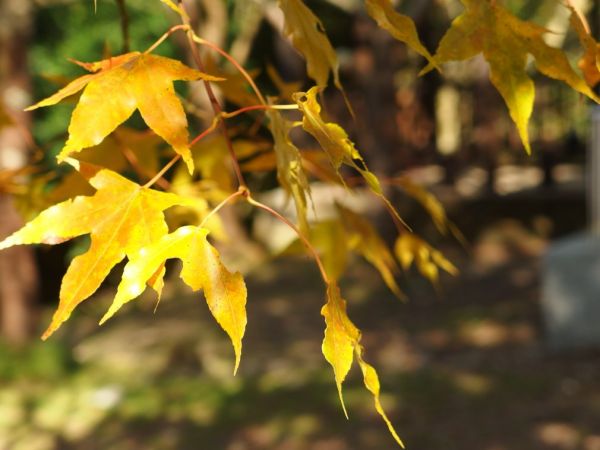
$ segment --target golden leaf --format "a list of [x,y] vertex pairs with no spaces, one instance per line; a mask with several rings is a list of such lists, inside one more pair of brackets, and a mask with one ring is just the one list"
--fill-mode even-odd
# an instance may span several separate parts
[[277,175],[279,182],[286,192],[293,197],[301,231],[306,234],[308,230],[307,213],[307,196],[310,196],[310,189],[308,181],[302,165],[302,161],[299,150],[291,141],[288,135],[289,131],[292,127],[291,123],[283,118],[279,112],[275,110],[267,111],[269,119],[269,128],[274,140],[274,151],[276,156],[277,168]]
[[176,96],[173,85],[173,80],[195,80],[199,79],[215,81],[219,79],[190,68],[175,60],[155,55],[132,52],[85,66],[94,73],[78,78],[53,95],[27,109],[30,110],[55,104],[61,100],[83,89],[83,92],[71,117],[68,140],[58,156],[60,162],[68,156],[85,148],[97,145],[138,108],[146,123],[181,155],[188,166],[189,171],[193,172],[193,163],[188,143],[187,119],[180,101]]
[[376,410],[383,419],[393,437],[400,446],[404,447],[401,441],[383,409],[380,400],[380,388],[378,376],[374,368],[363,360],[363,349],[360,343],[361,333],[347,316],[346,307],[346,301],[342,299],[338,286],[333,283],[328,286],[326,303],[323,307],[321,313],[325,317],[326,326],[324,339],[322,345],[322,351],[326,359],[332,365],[339,396],[345,414],[348,418],[342,395],[342,385],[352,365],[355,354],[363,374],[364,386],[370,391],[374,398]]
[[395,11],[390,0],[366,0],[365,5],[367,12],[377,23],[379,27],[387,31],[396,39],[406,44],[415,51],[426,58],[432,65],[436,66],[437,64],[433,59],[429,51],[424,47],[419,38],[416,27],[412,19]]
[[386,414],[381,404],[380,397],[380,384],[378,375],[375,369],[369,364],[364,361],[363,356],[364,348],[360,345],[356,345],[356,354],[359,365],[363,374],[363,380],[366,388],[370,391],[373,396],[376,410],[384,421],[390,433],[399,445],[404,449],[404,445]]
[[440,268],[452,275],[458,275],[458,269],[439,251],[435,249],[422,239],[412,233],[403,233],[396,241],[394,248],[395,253],[403,269],[406,270],[414,263],[421,274],[428,279],[435,285],[438,281]]
[[322,351],[326,359],[333,368],[336,383],[340,400],[346,417],[348,417],[347,411],[343,400],[342,389],[342,385],[352,365],[354,352],[355,347],[360,338],[360,332],[349,319],[346,312],[346,302],[341,297],[339,289],[334,283],[327,288],[327,302],[322,308],[321,313],[325,319],[326,326],[324,339],[322,345]]
[[372,225],[364,218],[350,210],[339,205],[337,206],[342,222],[346,228],[350,238],[350,245],[378,270],[382,278],[390,290],[399,298],[404,299],[404,295],[395,281],[394,274],[398,269],[392,254],[383,240]]
[[114,300],[108,311],[102,319],[101,325],[126,303],[140,295],[144,290],[145,284],[167,259],[176,258],[181,259],[183,266],[180,275],[184,282],[195,291],[203,289],[209,309],[216,320],[229,336],[233,344],[236,357],[234,375],[237,370],[241,358],[242,342],[247,320],[245,307],[247,294],[245,284],[240,273],[230,273],[223,265],[216,249],[210,245],[206,238],[208,233],[207,229],[191,226],[185,226],[140,249],[130,257],[123,273],[123,277]]
[[136,254],[141,247],[148,245],[167,233],[163,210],[177,204],[185,204],[186,200],[176,195],[157,191],[142,187],[107,169],[102,169],[90,178],[90,184],[98,191],[91,197],[80,196],[53,206],[45,210],[19,230],[0,242],[0,250],[15,245],[39,243],[56,244],[84,234],[91,234],[91,245],[87,252],[74,258],[63,279],[60,292],[60,302],[50,325],[41,338],[46,339],[68,318],[76,306],[95,292],[112,268],[126,256],[130,258]]
[[[522,141],[527,152],[531,152],[528,130],[528,123],[534,106],[535,87],[526,70],[527,56],[532,55],[539,70],[547,76],[564,82],[581,93],[596,101],[600,100],[591,90],[584,80],[575,73],[564,53],[559,49],[551,47],[544,42],[543,37],[547,30],[530,22],[520,20],[495,1],[461,0],[465,8],[465,12],[454,20],[451,26],[442,39],[434,56],[434,61],[440,64],[450,61],[468,59],[482,52],[490,67],[490,80],[498,90],[507,104],[511,117],[517,126]],[[431,62],[421,73],[425,73],[433,68]]]
[[327,37],[322,23],[306,5],[300,0],[279,0],[278,4],[284,14],[285,20],[284,32],[291,40],[294,46],[306,59],[308,76],[314,80],[319,87],[324,88],[327,84],[330,71],[333,75],[334,83],[338,89],[343,90],[339,77],[339,64],[336,53]]

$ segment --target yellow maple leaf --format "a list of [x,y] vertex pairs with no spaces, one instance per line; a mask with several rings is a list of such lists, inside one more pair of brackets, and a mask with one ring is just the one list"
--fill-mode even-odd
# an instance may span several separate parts
[[437,63],[433,59],[429,51],[424,47],[419,38],[417,30],[413,20],[409,17],[395,11],[390,0],[366,0],[365,5],[367,13],[374,19],[381,28],[386,30],[396,39],[407,44],[411,48],[418,53],[423,56],[432,64],[436,67]]
[[382,278],[390,290],[399,298],[403,299],[404,296],[396,282],[394,276],[398,269],[392,254],[383,240],[372,225],[364,218],[350,210],[338,204],[337,207],[342,222],[346,228],[349,236],[349,246],[359,253],[372,265],[378,270]]
[[208,306],[214,317],[229,336],[233,344],[236,357],[234,375],[237,370],[241,358],[242,340],[247,322],[245,309],[247,292],[244,281],[240,273],[230,273],[223,265],[216,249],[210,245],[206,238],[208,233],[208,229],[192,226],[184,226],[147,246],[139,249],[130,259],[123,272],[123,277],[114,300],[108,311],[102,319],[101,324],[107,320],[126,303],[142,294],[146,282],[167,259],[178,258],[184,263],[180,275],[184,282],[195,291],[203,289]]
[[321,89],[317,86],[312,88],[307,92],[296,92],[293,97],[303,115],[302,124],[303,129],[315,138],[328,157],[331,164],[338,174],[343,183],[339,170],[342,164],[348,165],[358,171],[371,191],[385,203],[389,210],[400,222],[405,223],[394,207],[384,194],[378,179],[373,173],[369,171],[364,160],[344,129],[336,123],[325,122],[321,116],[321,107],[316,98]]
[[325,319],[326,326],[324,339],[322,345],[322,351],[326,359],[333,368],[338,392],[344,412],[348,417],[342,394],[342,385],[349,371],[356,356],[363,373],[363,380],[366,388],[370,391],[374,398],[377,411],[384,420],[391,434],[400,446],[404,447],[381,405],[379,394],[379,380],[375,369],[363,360],[363,349],[360,343],[361,334],[357,327],[350,320],[346,311],[346,302],[341,296],[338,285],[332,283],[327,288],[327,301],[321,312]]
[[329,77],[329,72],[333,73],[334,83],[338,89],[343,90],[339,77],[339,63],[335,51],[325,33],[323,25],[310,9],[300,0],[279,0],[278,4],[284,14],[285,20],[284,33],[289,36],[294,46],[306,59],[308,76],[314,80],[319,87],[326,88]]
[[[62,281],[59,305],[50,325],[41,338],[46,339],[68,318],[76,306],[95,292],[112,268],[126,256],[132,258],[140,248],[155,241],[168,232],[164,217],[163,211],[171,206],[186,203],[185,199],[176,195],[157,191],[142,187],[107,169],[98,171],[90,177],[90,184],[98,191],[92,196],[80,196],[53,206],[41,212],[38,216],[12,235],[0,242],[0,250],[16,245],[37,243],[56,244],[89,233],[91,237],[91,245],[87,252],[73,259]],[[157,281],[156,288],[160,288],[160,281]]]
[[[468,59],[482,52],[490,67],[490,80],[498,90],[507,104],[511,117],[517,126],[522,141],[527,152],[531,152],[528,130],[528,124],[533,109],[535,93],[534,84],[526,70],[528,55],[532,55],[539,70],[547,76],[564,82],[581,93],[596,101],[600,100],[591,90],[585,82],[572,68],[564,52],[545,43],[543,37],[547,30],[531,22],[521,20],[513,15],[496,1],[480,0],[461,0],[465,8],[465,12],[456,18],[440,42],[433,60],[439,64],[451,61],[458,61]],[[421,73],[425,73],[433,68],[431,62]]]
[[62,161],[71,154],[98,144],[137,109],[148,126],[172,146],[175,151],[182,156],[190,171],[194,169],[188,142],[187,119],[180,101],[175,93],[173,85],[173,80],[205,80],[216,81],[220,79],[192,69],[175,60],[155,55],[132,52],[95,63],[81,63],[85,68],[95,73],[85,75],[73,81],[53,95],[28,108],[32,110],[40,107],[53,105],[65,98],[84,89],[79,101],[73,112],[69,126],[69,137],[64,147],[58,156],[58,160]]
[[307,212],[307,196],[310,196],[310,189],[308,181],[302,165],[302,161],[299,150],[291,141],[288,135],[292,125],[289,121],[285,120],[278,111],[273,110],[266,112],[269,119],[269,128],[274,140],[274,151],[276,156],[277,170],[277,175],[279,182],[286,192],[293,197],[301,232],[305,233],[308,231]]
[[458,269],[439,251],[435,249],[421,238],[412,233],[403,233],[396,241],[394,248],[395,253],[403,269],[406,270],[414,263],[421,274],[428,279],[436,286],[439,276],[439,267],[451,275],[458,275]]

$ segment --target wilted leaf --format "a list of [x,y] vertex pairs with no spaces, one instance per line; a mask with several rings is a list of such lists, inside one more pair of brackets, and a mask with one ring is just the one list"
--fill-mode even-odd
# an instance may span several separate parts
[[307,213],[307,197],[310,196],[310,187],[303,168],[300,153],[298,149],[291,141],[288,135],[289,131],[292,127],[291,123],[283,118],[279,112],[275,110],[267,111],[269,119],[269,128],[274,140],[274,151],[276,156],[277,166],[277,175],[279,182],[286,192],[293,198],[301,231],[306,234],[308,230]]
[[360,332],[347,316],[346,307],[346,301],[342,299],[337,285],[333,283],[328,286],[327,295],[327,302],[323,307],[321,313],[325,317],[326,326],[322,349],[324,356],[333,368],[338,391],[344,412],[347,416],[342,394],[342,385],[351,367],[355,354],[363,373],[365,387],[370,391],[374,398],[376,410],[384,420],[390,432],[399,445],[403,448],[403,444],[398,436],[381,405],[379,397],[379,380],[375,369],[363,360],[363,350],[360,344]]
[[405,233],[398,237],[394,247],[395,253],[403,269],[406,270],[414,263],[421,274],[428,279],[435,285],[438,281],[440,268],[452,275],[458,275],[458,269],[439,251],[430,246],[428,243],[412,233]]
[[293,97],[303,115],[302,125],[303,129],[314,137],[327,155],[331,164],[338,174],[339,178],[343,184],[343,179],[338,172],[342,164],[348,165],[358,171],[371,191],[383,201],[398,221],[405,223],[395,208],[384,194],[378,179],[373,173],[369,171],[364,160],[344,129],[336,123],[325,122],[321,116],[321,107],[317,101],[316,96],[320,89],[314,86],[307,93],[301,92],[295,93]]
[[58,158],[60,162],[71,154],[98,144],[137,109],[149,127],[171,145],[178,154],[182,155],[190,171],[194,169],[188,142],[187,119],[180,101],[176,96],[173,86],[173,80],[195,80],[199,79],[215,81],[219,79],[190,68],[175,60],[155,55],[134,52],[94,63],[83,64],[87,69],[96,73],[81,76],[55,94],[29,108],[29,110],[52,105],[82,89],[83,92],[73,113],[69,127],[69,137]]
[[376,410],[383,419],[387,426],[389,431],[400,446],[404,448],[404,445],[382,407],[380,399],[380,384],[378,375],[375,369],[369,364],[364,361],[363,356],[364,348],[360,345],[356,345],[356,354],[359,365],[363,374],[363,380],[366,388],[370,391],[373,396]]
[[440,201],[432,194],[425,189],[415,183],[407,177],[400,177],[395,180],[395,183],[401,187],[406,193],[420,203],[430,216],[439,232],[443,234],[447,233],[450,222],[447,216],[444,208]]
[[339,65],[336,54],[326,34],[322,23],[306,5],[300,0],[279,0],[278,4],[283,12],[285,19],[284,33],[289,36],[294,46],[306,59],[308,76],[314,80],[319,87],[326,88],[330,71],[333,75],[334,83],[337,88],[342,90],[339,74]]
[[145,284],[167,259],[177,258],[181,260],[183,265],[180,275],[184,282],[195,291],[203,289],[209,309],[217,321],[229,336],[233,344],[236,357],[234,374],[239,365],[246,322],[246,286],[240,273],[230,273],[223,265],[216,249],[210,245],[206,238],[208,233],[207,229],[187,225],[138,250],[130,259],[123,272],[123,277],[112,305],[101,321],[102,324],[126,303],[140,295],[144,290]]
[[[547,30],[530,22],[520,20],[496,2],[476,0],[461,0],[466,9],[464,13],[455,19],[439,44],[434,60],[439,64],[455,60],[464,60],[482,53],[490,67],[490,79],[505,100],[512,118],[516,124],[522,141],[528,153],[531,151],[528,132],[528,124],[533,108],[535,92],[534,85],[526,70],[527,58],[529,54],[533,56],[539,70],[546,75],[564,82],[574,89],[596,101],[600,100],[591,90],[584,80],[575,73],[564,53],[559,49],[548,46],[542,39]],[[425,73],[433,68],[431,62],[421,73]]]
[[411,48],[418,53],[426,58],[432,65],[436,66],[437,64],[433,59],[429,52],[420,41],[416,27],[412,19],[395,11],[390,0],[365,0],[365,6],[368,14],[376,21],[380,28],[385,29],[396,39],[407,44]]
[[397,266],[392,254],[383,240],[372,225],[364,218],[350,210],[339,205],[337,205],[340,216],[350,238],[350,246],[359,253],[371,264],[378,270],[382,278],[390,290],[399,298],[405,298],[396,282],[393,274],[397,271]]
[[161,192],[142,187],[109,170],[104,169],[97,172],[90,178],[90,184],[98,191],[92,196],[87,197],[81,196],[55,205],[43,211],[40,215],[0,243],[0,250],[14,245],[39,243],[57,244],[84,234],[91,234],[91,244],[88,252],[74,258],[62,281],[59,305],[50,325],[43,335],[43,339],[49,337],[70,315],[76,306],[95,292],[112,268],[126,256],[130,258],[138,253],[138,249],[155,241],[168,232],[162,211],[176,204],[185,204],[185,199],[173,194]]

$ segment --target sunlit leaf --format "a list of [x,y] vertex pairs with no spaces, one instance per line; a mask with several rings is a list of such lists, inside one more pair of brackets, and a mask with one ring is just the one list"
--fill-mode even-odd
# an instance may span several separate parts
[[360,345],[356,345],[356,354],[359,365],[363,374],[363,380],[366,388],[370,391],[373,396],[376,410],[383,419],[389,431],[400,446],[404,448],[404,445],[386,414],[381,404],[380,397],[380,384],[378,375],[375,369],[363,359],[364,348]]
[[437,65],[428,50],[424,47],[419,38],[417,30],[413,20],[409,17],[395,11],[390,0],[365,0],[365,6],[368,13],[377,23],[381,28],[386,30],[396,39],[406,44],[415,51],[426,58],[433,66]]
[[316,98],[321,88],[313,87],[307,92],[294,93],[293,97],[303,115],[302,125],[303,129],[314,137],[327,155],[331,164],[342,180],[339,170],[342,164],[352,167],[360,174],[371,191],[384,202],[399,221],[404,222],[389,200],[385,196],[378,179],[373,173],[369,171],[364,160],[344,129],[336,123],[325,122],[321,116],[321,107]]
[[327,295],[327,301],[321,312],[325,319],[326,326],[322,349],[324,356],[333,368],[336,383],[341,403],[347,418],[347,414],[342,395],[342,385],[351,367],[355,356],[357,357],[363,376],[365,386],[373,395],[376,409],[386,424],[390,432],[398,444],[403,448],[403,444],[398,436],[382,407],[380,400],[380,392],[379,379],[374,368],[363,360],[363,349],[360,343],[361,333],[347,316],[346,303],[342,298],[337,284],[333,283],[328,286]]
[[60,294],[60,302],[50,325],[43,335],[43,339],[49,337],[70,315],[76,306],[95,292],[112,268],[126,256],[130,258],[138,253],[140,248],[149,244],[167,233],[163,210],[177,204],[185,204],[185,199],[173,194],[165,193],[142,187],[109,170],[100,170],[91,177],[90,184],[98,191],[92,196],[80,196],[53,206],[43,211],[40,215],[0,243],[0,250],[14,245],[39,243],[57,244],[84,234],[91,234],[91,245],[87,252],[74,258],[63,279]]
[[346,301],[341,298],[339,288],[335,284],[329,286],[327,290],[327,302],[322,308],[321,313],[325,319],[326,326],[324,339],[322,345],[322,351],[326,359],[333,367],[335,379],[341,403],[347,418],[348,416],[347,411],[343,400],[342,389],[342,385],[352,365],[355,347],[360,339],[360,332],[349,319],[346,312]]
[[[535,92],[534,84],[526,70],[528,55],[532,55],[539,71],[550,77],[564,82],[574,89],[596,101],[600,100],[591,90],[585,82],[572,68],[564,52],[545,43],[543,37],[547,30],[533,23],[520,20],[495,1],[462,0],[466,12],[456,18],[440,42],[434,58],[438,64],[458,60],[464,60],[482,53],[490,67],[490,79],[505,100],[511,117],[517,126],[522,141],[528,153],[531,151],[528,130],[528,124],[533,109]],[[425,73],[433,68],[431,62],[421,73]]]
[[412,233],[403,233],[396,241],[394,248],[395,253],[403,269],[408,270],[414,264],[420,273],[434,284],[437,284],[439,277],[439,268],[452,275],[458,275],[458,269],[439,251],[435,249],[422,239]]
[[190,68],[175,60],[155,55],[133,52],[96,63],[89,63],[85,67],[96,73],[81,76],[55,94],[29,108],[29,110],[52,105],[82,89],[83,92],[71,117],[69,128],[69,137],[58,157],[60,162],[71,154],[98,144],[137,109],[149,127],[171,145],[178,154],[182,155],[190,171],[194,169],[188,142],[187,119],[180,101],[176,96],[173,85],[173,80],[210,80],[215,81],[219,79]]
[[102,324],[129,301],[139,296],[144,290],[145,284],[167,259],[177,258],[181,260],[183,265],[180,275],[183,281],[195,291],[202,289],[212,315],[229,336],[233,344],[236,357],[234,373],[236,372],[241,358],[242,342],[247,319],[245,307],[247,294],[245,284],[240,273],[230,273],[221,262],[218,252],[207,240],[208,229],[190,226],[180,228],[171,234],[165,235],[148,246],[141,248],[133,255],[129,257],[129,261],[124,270],[123,277],[112,305],[101,321]]
[[360,254],[371,264],[378,270],[382,278],[390,290],[399,298],[405,298],[396,282],[394,276],[398,269],[393,256],[388,247],[368,220],[350,210],[339,205],[337,206],[342,222],[346,228],[350,238],[350,244],[353,249]]
[[286,192],[293,198],[301,231],[306,234],[308,230],[307,215],[307,199],[310,195],[310,189],[308,181],[302,165],[302,162],[299,150],[291,141],[288,134],[292,127],[291,123],[283,118],[279,112],[275,110],[267,111],[269,119],[269,128],[274,140],[274,151],[276,156],[277,166],[277,175],[279,182]]
[[279,0],[278,3],[284,14],[285,20],[284,33],[289,36],[295,48],[305,57],[308,76],[314,80],[318,86],[323,88],[327,86],[330,71],[333,75],[334,83],[337,88],[342,90],[339,74],[339,63],[335,51],[326,35],[324,28],[321,22],[305,4],[302,0]]

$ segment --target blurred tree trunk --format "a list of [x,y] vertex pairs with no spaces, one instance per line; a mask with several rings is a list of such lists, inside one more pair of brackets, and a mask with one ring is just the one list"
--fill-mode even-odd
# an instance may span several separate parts
[[[31,14],[32,4],[30,0],[0,0],[0,100],[12,117],[22,125],[27,126],[28,118],[23,109],[29,102],[29,79],[26,65],[27,43],[31,26]],[[0,252],[0,331],[8,341],[18,344],[25,342],[32,332],[34,315],[34,300],[37,294],[38,278],[32,248],[21,246]],[[21,167],[27,163],[27,140],[18,126],[8,126],[0,131],[0,169],[13,169]],[[13,205],[10,197],[0,193],[0,238],[4,237],[22,226],[22,222]]]

